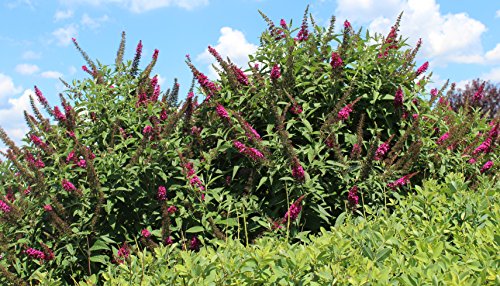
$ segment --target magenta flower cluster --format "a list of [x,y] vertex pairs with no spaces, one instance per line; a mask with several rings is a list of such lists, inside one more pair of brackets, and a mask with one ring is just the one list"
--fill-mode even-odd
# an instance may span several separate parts
[[2,200],[0,200],[0,209],[3,213],[7,213],[11,212],[11,207],[8,205]]
[[141,232],[141,235],[146,238],[149,238],[151,236],[151,232],[147,229],[143,229]]
[[54,115],[58,121],[62,122],[66,120],[66,116],[61,112],[58,106],[55,106],[54,109]]
[[449,137],[450,136],[449,132],[444,133],[439,139],[438,139],[436,143],[439,145],[442,145]]
[[37,86],[34,86],[35,92],[36,95],[40,103],[42,103],[44,105],[48,105],[48,101],[47,100]]
[[395,93],[394,102],[394,106],[397,108],[399,108],[403,106],[403,92],[401,88],[400,86]]
[[205,189],[202,182],[196,174],[194,170],[193,164],[190,162],[184,164],[184,167],[186,171],[186,175],[189,180],[190,180],[190,184],[194,187],[198,187],[198,189],[202,191]]
[[358,191],[358,187],[355,185],[349,190],[347,200],[348,198],[348,201],[351,206],[355,206],[358,205],[359,201],[359,198],[357,193]]
[[159,201],[165,201],[167,198],[167,191],[165,186],[159,186],[158,188],[157,195],[158,196],[156,196]]
[[305,174],[304,170],[299,161],[297,158],[294,158],[293,162],[292,163],[292,175],[297,181],[301,181],[300,182],[305,180]]
[[32,248],[27,248],[29,249],[25,250],[25,253],[31,258],[42,260],[45,260],[45,253],[39,250]]
[[282,223],[286,223],[289,221],[287,220],[293,221],[297,219],[302,209],[302,207],[301,202],[304,196],[302,196],[293,203],[290,206],[288,210],[285,214],[282,220]]
[[246,134],[247,138],[250,140],[252,140],[252,136],[253,137],[258,140],[261,140],[261,136],[260,135],[249,123],[245,121],[244,124],[246,129],[249,130],[250,130],[251,134]]
[[276,66],[275,64],[271,70],[270,76],[272,80],[276,80],[280,78],[281,76],[281,72],[280,68],[276,63]]
[[428,61],[427,61],[419,67],[416,72],[416,76],[418,76],[425,72],[428,69],[429,65]]
[[195,235],[190,241],[189,245],[189,249],[195,251],[199,249],[201,244],[199,240]]
[[394,190],[409,183],[410,181],[410,175],[406,175],[402,177],[393,182],[389,183],[388,184],[387,186],[392,189]]
[[201,87],[206,89],[207,90],[209,94],[207,95],[206,100],[209,100],[213,95],[219,91],[219,89],[213,82],[209,80],[207,76],[200,72],[198,72],[196,76],[197,80]]
[[480,171],[482,173],[483,173],[490,169],[493,165],[493,161],[489,160],[491,161],[487,161],[482,167]]
[[258,150],[256,148],[248,147],[246,145],[239,141],[236,140],[232,142],[234,146],[240,153],[245,155],[249,157],[253,160],[256,161],[260,159],[264,159],[264,155]]
[[217,114],[223,119],[227,120],[231,120],[230,119],[229,115],[227,111],[221,104],[217,104],[216,109]]
[[352,108],[352,104],[349,104],[344,107],[338,112],[337,117],[338,119],[343,121],[348,119],[350,114],[353,110]]
[[34,144],[39,147],[43,148],[47,146],[48,145],[39,138],[39,137],[33,134],[32,135],[31,133],[30,138],[33,143]]
[[235,66],[232,66],[232,69],[235,75],[238,82],[243,85],[248,86],[249,84],[249,80],[246,74],[239,68]]
[[290,112],[296,115],[297,115],[303,112],[302,108],[301,106],[297,104],[293,104],[291,108],[290,107]]
[[383,159],[385,155],[386,155],[390,148],[390,146],[388,142],[384,142],[378,147],[375,153],[374,159],[378,161]]
[[63,179],[61,182],[61,184],[64,190],[69,191],[69,192],[76,191],[76,187],[69,181],[67,179]]
[[331,56],[331,60],[330,63],[331,67],[335,70],[342,67],[343,65],[343,61],[340,55],[336,52],[332,52]]

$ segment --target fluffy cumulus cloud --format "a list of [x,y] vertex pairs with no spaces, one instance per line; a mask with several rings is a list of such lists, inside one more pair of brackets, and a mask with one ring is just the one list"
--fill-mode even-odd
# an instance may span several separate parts
[[486,51],[485,58],[488,62],[499,63],[500,63],[500,43],[498,43],[493,49],[487,52]]
[[488,72],[484,74],[480,77],[481,79],[488,80],[494,82],[500,82],[500,67],[495,67]]
[[[9,98],[8,103],[4,108],[0,108],[0,125],[7,133],[12,140],[19,144],[26,133],[28,129],[24,121],[24,116],[22,112],[31,110],[29,96],[34,94],[32,90],[28,89],[23,92],[21,96],[17,98]],[[0,142],[0,149],[5,151],[5,146]]]
[[45,71],[40,74],[43,78],[57,79],[62,77],[63,75],[62,73],[55,71]]
[[72,42],[72,38],[77,36],[77,27],[74,23],[69,25],[58,29],[52,32],[52,34],[54,37],[58,45],[63,46],[67,46]]
[[15,70],[17,72],[23,75],[30,75],[35,73],[39,71],[40,70],[38,66],[33,64],[29,64],[23,63],[24,64],[20,64],[16,65]]
[[209,0],[58,0],[62,3],[67,5],[82,4],[98,6],[98,5],[115,4],[130,10],[136,13],[140,13],[156,9],[167,7],[174,6],[182,8],[189,10],[193,9],[197,7],[208,5]]
[[22,54],[22,59],[27,60],[31,60],[40,59],[41,57],[41,53],[32,51],[27,51]]
[[67,19],[72,18],[74,13],[73,12],[72,10],[58,10],[54,15],[54,19],[55,21],[59,21]]
[[423,40],[422,57],[433,58],[436,64],[444,64],[448,62],[467,63],[474,63],[481,62],[483,58],[483,53],[481,41],[481,36],[486,30],[486,26],[478,20],[472,18],[465,13],[447,14],[442,14],[439,5],[434,0],[339,0],[337,10],[341,19],[346,18],[361,24],[369,23],[368,29],[373,32],[387,34],[399,13],[404,10],[400,28],[401,34],[410,38],[409,44],[415,44],[420,36]]
[[89,14],[84,13],[81,20],[81,24],[90,28],[95,29],[101,26],[101,24],[108,21],[109,19],[110,18],[106,15],[102,15],[104,16],[97,18],[93,18],[88,15]]
[[16,94],[22,91],[22,87],[18,86],[15,86],[14,82],[13,82],[12,78],[4,74],[0,73],[0,105],[2,99]]
[[[244,69],[247,68],[248,56],[249,54],[253,54],[257,49],[257,46],[253,44],[248,42],[244,35],[241,31],[233,29],[229,27],[223,27],[220,31],[221,35],[218,40],[217,44],[213,46],[219,53],[223,58],[229,57],[232,62]],[[210,71],[209,76],[212,77],[217,77],[215,70],[211,67],[211,63],[212,64],[216,63],[213,57],[207,50],[197,56],[197,60],[210,64]]]

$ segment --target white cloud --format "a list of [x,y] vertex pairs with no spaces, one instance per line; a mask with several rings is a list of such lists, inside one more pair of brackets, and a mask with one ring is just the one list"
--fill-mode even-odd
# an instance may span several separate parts
[[500,9],[496,11],[496,13],[495,17],[500,18]]
[[25,64],[20,64],[16,65],[15,70],[17,72],[24,75],[30,75],[35,73],[39,71],[39,67],[36,65],[32,64],[28,64],[24,63]]
[[12,140],[19,144],[24,136],[28,130],[24,120],[24,110],[31,111],[29,96],[34,94],[32,90],[28,89],[23,92],[23,94],[18,98],[9,98],[7,108],[0,109],[0,126],[2,126]]
[[74,13],[73,12],[72,10],[68,10],[64,11],[59,10],[55,13],[54,18],[54,20],[57,21],[59,21],[67,19],[72,18]]
[[30,60],[39,59],[41,58],[41,53],[32,51],[27,51],[23,53],[22,58],[22,59],[26,60]]
[[[253,53],[257,50],[257,46],[247,41],[244,34],[241,31],[233,29],[229,27],[223,27],[220,31],[221,35],[218,40],[217,45],[213,46],[219,53],[223,58],[229,57],[231,61],[237,65],[246,69],[248,60],[248,55]],[[197,56],[197,60],[207,63],[216,63],[213,57],[207,50]],[[217,77],[215,70],[210,66],[210,70],[209,77]]]
[[63,76],[63,74],[59,72],[55,71],[46,71],[39,74],[44,78],[57,79]]
[[498,43],[493,49],[487,52],[486,51],[485,58],[486,60],[492,62],[500,62],[500,43]]
[[85,13],[82,17],[81,22],[82,25],[85,26],[89,27],[93,29],[98,28],[103,23],[109,20],[109,16],[105,15],[99,18],[93,18],[89,16],[89,15]]
[[400,27],[400,34],[410,38],[408,43],[415,44],[419,38],[424,39],[420,57],[433,58],[437,64],[445,64],[449,62],[458,62],[462,63],[481,62],[482,50],[481,36],[486,30],[486,26],[479,21],[470,17],[466,13],[442,14],[436,0],[339,0],[337,10],[342,17],[363,24],[369,23],[369,30],[387,35],[399,12],[404,11]]
[[95,6],[111,4],[116,4],[132,11],[132,12],[139,13],[145,12],[156,9],[167,7],[176,6],[185,9],[189,10],[193,9],[197,7],[208,5],[209,0],[58,0],[62,3],[68,5],[73,5],[77,4],[86,5],[93,5]]
[[13,82],[11,77],[8,76],[1,73],[0,74],[0,100],[4,97],[10,96],[18,93],[22,91],[22,87],[18,86],[15,86],[14,82]]
[[70,44],[72,42],[72,38],[77,36],[77,27],[75,24],[71,24],[67,26],[66,27],[55,30],[52,34],[55,38],[57,40],[57,44],[62,46],[66,46]]
[[483,74],[480,78],[485,80],[489,80],[493,82],[500,82],[500,66],[499,66],[492,69],[487,73]]

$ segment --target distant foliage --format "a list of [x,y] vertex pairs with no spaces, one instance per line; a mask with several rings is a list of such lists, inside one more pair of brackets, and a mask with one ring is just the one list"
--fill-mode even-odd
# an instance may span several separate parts
[[466,84],[465,88],[456,90],[450,97],[450,101],[452,108],[456,111],[461,108],[479,108],[481,112],[491,119],[495,118],[500,116],[500,85],[497,83],[493,83],[489,81],[485,81],[480,79],[476,79],[471,82]]

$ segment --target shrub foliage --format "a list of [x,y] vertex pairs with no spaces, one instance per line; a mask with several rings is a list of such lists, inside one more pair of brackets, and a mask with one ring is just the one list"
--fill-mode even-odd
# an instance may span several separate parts
[[390,205],[393,198],[406,193],[410,186],[426,178],[442,179],[447,173],[458,170],[464,173],[472,189],[480,178],[495,175],[499,124],[498,117],[486,122],[475,109],[452,111],[449,102],[450,90],[431,90],[431,101],[425,101],[428,63],[416,68],[414,59],[421,44],[409,49],[398,33],[399,17],[387,36],[356,33],[348,21],[344,22],[341,34],[334,34],[335,17],[328,28],[318,27],[306,11],[301,26],[295,29],[283,19],[278,27],[262,13],[269,28],[261,35],[261,44],[255,55],[251,55],[248,68],[238,67],[209,46],[209,51],[217,61],[220,80],[213,82],[196,68],[188,56],[186,62],[200,88],[195,90],[193,85],[183,102],[178,103],[179,86],[176,80],[170,90],[162,91],[152,72],[160,51],[155,50],[151,61],[141,70],[142,42],[137,45],[134,59],[124,62],[125,38],[124,33],[113,67],[92,61],[74,38],[74,44],[88,64],[82,68],[90,75],[87,79],[65,83],[67,91],[60,95],[62,107],[49,105],[41,90],[35,87],[38,105],[32,97],[32,113],[24,113],[29,129],[24,146],[18,148],[1,128],[0,137],[9,148],[3,155],[9,159],[1,164],[0,241],[2,281],[23,285],[42,270],[67,282],[97,273],[110,263],[122,264],[131,247],[155,249],[159,244],[176,245],[184,249],[198,250],[201,245],[231,238],[248,243],[267,234],[295,236],[301,231],[319,232],[321,226],[328,227],[344,212],[365,213],[377,207]]

